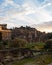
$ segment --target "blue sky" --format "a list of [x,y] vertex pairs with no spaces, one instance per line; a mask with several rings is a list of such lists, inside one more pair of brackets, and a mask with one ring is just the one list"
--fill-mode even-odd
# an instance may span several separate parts
[[[52,21],[52,0],[0,0],[0,24],[2,24],[2,23],[7,23],[8,24],[8,27],[15,27],[15,26],[20,26],[23,25],[23,26],[26,26],[26,25],[33,26],[33,27],[36,27],[38,29],[42,31],[46,31],[46,32],[52,32],[52,26],[49,26],[52,25],[52,23],[49,22]],[[45,24],[45,22],[49,23],[49,25],[45,25],[49,27],[49,31],[48,28],[43,26]],[[39,26],[39,25],[41,26],[42,25],[42,30],[41,27],[39,28],[39,27],[37,27],[37,26]],[[37,26],[34,25],[37,25]],[[42,24],[40,25],[40,24]]]

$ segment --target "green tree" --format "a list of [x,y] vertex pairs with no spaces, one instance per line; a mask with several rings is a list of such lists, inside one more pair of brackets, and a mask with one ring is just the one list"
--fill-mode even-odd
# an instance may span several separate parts
[[21,48],[25,47],[25,46],[27,42],[23,39],[15,38],[17,39],[10,40],[8,43],[9,48],[10,47],[17,48]]
[[51,39],[47,41],[46,42],[44,48],[46,50],[52,50],[52,40]]
[[0,49],[4,49],[5,47],[2,40],[1,42],[0,40]]
[[52,39],[52,33],[47,33],[46,36],[47,39]]

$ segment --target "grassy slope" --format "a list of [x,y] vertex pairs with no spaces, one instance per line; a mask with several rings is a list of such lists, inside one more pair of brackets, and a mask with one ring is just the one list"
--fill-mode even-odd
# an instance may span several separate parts
[[44,47],[45,43],[41,42],[36,42],[38,43],[29,43],[31,44],[27,43],[26,48],[35,49],[35,50],[39,50]]
[[51,63],[52,63],[52,55],[50,54],[51,55],[45,54],[47,55],[42,55],[36,58],[32,58],[24,59],[20,61],[17,62],[16,60],[12,65],[25,65],[31,63],[31,65],[34,64],[41,65],[45,65]]

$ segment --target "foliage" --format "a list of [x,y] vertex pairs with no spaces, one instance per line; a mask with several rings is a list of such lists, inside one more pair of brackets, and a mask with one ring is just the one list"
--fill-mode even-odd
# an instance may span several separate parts
[[52,33],[47,33],[46,36],[47,39],[52,39]]
[[52,50],[52,39],[48,40],[45,42],[45,44],[44,49],[48,50]]
[[11,40],[8,42],[9,47],[20,48],[25,47],[26,42],[27,43],[24,39],[20,39],[19,38]]
[[3,42],[0,41],[0,49],[4,48],[3,47]]
[[42,42],[29,43],[25,40],[24,39],[16,38],[17,39],[10,40],[6,40],[1,42],[0,45],[1,49],[2,47],[5,48],[28,48],[36,50],[39,50],[43,48],[44,47],[44,43]]
[[6,45],[8,45],[6,40],[4,41],[0,41],[0,49],[5,49],[6,47]]

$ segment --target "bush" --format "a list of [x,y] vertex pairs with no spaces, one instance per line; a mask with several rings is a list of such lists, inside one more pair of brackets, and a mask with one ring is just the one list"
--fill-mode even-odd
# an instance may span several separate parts
[[52,50],[52,39],[50,39],[46,41],[45,44],[44,49],[48,50]]
[[8,45],[9,43],[9,47],[20,48],[25,47],[26,43],[27,43],[26,40],[17,38],[18,39],[14,39],[10,41],[9,41]]

